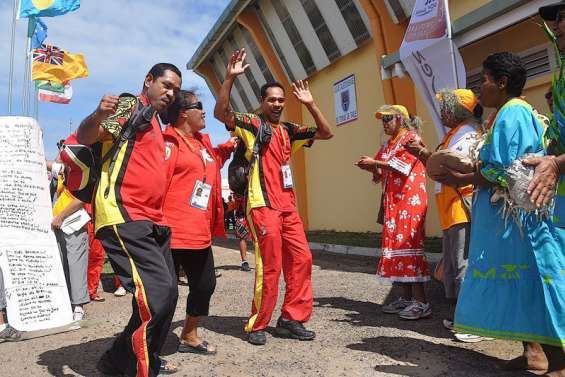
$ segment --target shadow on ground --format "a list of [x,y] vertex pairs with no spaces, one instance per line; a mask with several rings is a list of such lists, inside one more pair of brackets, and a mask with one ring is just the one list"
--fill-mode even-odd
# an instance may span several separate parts
[[[425,340],[405,337],[377,337],[363,339],[361,343],[349,344],[347,348],[358,351],[373,352],[386,356],[402,365],[375,365],[374,370],[380,372],[400,375],[415,376],[434,376],[467,377],[475,376],[479,377],[498,376],[534,376],[535,374],[528,372],[506,372],[499,369],[500,360],[468,349],[447,345],[433,343]],[[470,374],[469,370],[474,370]]]
[[[201,321],[200,327],[212,332],[214,332],[218,334],[230,336],[238,339],[245,340],[246,338],[244,331],[244,326],[247,319],[246,317],[229,316],[211,316],[207,317],[203,317]],[[184,324],[184,321],[179,321],[173,322],[171,329],[172,332],[177,328],[182,328]]]

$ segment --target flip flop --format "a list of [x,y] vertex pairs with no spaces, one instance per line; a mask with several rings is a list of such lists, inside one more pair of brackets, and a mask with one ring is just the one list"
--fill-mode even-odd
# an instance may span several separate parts
[[178,368],[172,364],[167,361],[168,360],[161,359],[161,362],[159,370],[159,374],[173,374],[177,372],[178,372]]
[[192,346],[186,343],[181,342],[178,348],[178,352],[183,353],[191,353],[205,355],[215,355],[217,351],[216,350],[212,351],[211,352],[208,348],[209,344],[207,341],[203,341],[203,342],[196,346]]
[[105,300],[106,299],[98,295],[95,296],[90,298],[92,301],[99,302],[104,302]]

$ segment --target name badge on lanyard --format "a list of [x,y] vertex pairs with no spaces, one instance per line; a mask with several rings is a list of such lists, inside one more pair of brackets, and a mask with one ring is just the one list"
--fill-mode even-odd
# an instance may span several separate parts
[[194,187],[190,200],[190,206],[196,208],[203,210],[207,210],[212,186],[201,181],[197,180]]
[[293,188],[293,182],[291,169],[289,164],[285,164],[281,166],[281,171],[283,182],[283,188],[286,189]]

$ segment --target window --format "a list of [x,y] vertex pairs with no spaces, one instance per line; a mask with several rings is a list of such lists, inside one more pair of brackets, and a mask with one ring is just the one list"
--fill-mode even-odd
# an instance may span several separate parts
[[261,71],[267,82],[274,82],[275,80],[267,64],[258,47],[252,37],[250,33],[247,29],[240,25],[240,29],[243,35],[245,40],[251,51],[250,51],[254,57]]
[[332,62],[341,56],[341,54],[329,29],[319,9],[313,0],[300,0],[301,3],[324,49],[329,60]]
[[359,45],[366,40],[370,39],[370,35],[368,30],[353,0],[335,0],[350,31],[357,45]]
[[[250,69],[246,69],[244,73],[258,101],[260,102],[260,90],[256,81]],[[240,48],[237,44],[233,37],[234,36],[229,36],[227,39],[230,45],[233,50],[239,50]]]
[[[242,86],[239,78],[238,78],[234,81],[234,85],[242,100],[246,111],[251,111],[252,107],[250,102]],[[228,58],[225,52],[221,47],[218,51],[218,53],[222,59],[222,60],[227,67],[228,62]]]
[[[285,70],[291,82],[295,82],[295,78],[276,39],[265,18],[261,10],[256,3],[256,12],[259,17],[263,27],[265,30],[269,39]],[[244,36],[246,31],[248,32],[245,28],[241,28],[244,30]],[[255,55],[256,57],[261,55]],[[273,77],[273,82],[275,81]],[[267,76],[264,77],[267,79]]]
[[316,68],[311,56],[298,31],[286,7],[281,0],[272,0],[272,4],[278,16],[281,21],[286,32],[304,68],[308,75],[316,71]]

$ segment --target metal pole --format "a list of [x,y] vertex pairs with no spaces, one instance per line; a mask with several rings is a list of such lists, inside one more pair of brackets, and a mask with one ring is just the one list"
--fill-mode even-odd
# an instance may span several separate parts
[[450,53],[451,58],[452,62],[452,70],[455,86],[455,87],[451,89],[458,89],[459,84],[457,66],[457,61],[456,61],[454,45],[452,38],[452,27],[450,17],[448,0],[444,0],[445,11],[446,13],[447,33],[449,41]]
[[[29,101],[30,87],[31,69],[30,58],[31,42],[31,38],[27,38],[26,51],[24,69],[23,89],[22,98],[22,115],[29,116]],[[28,23],[29,25],[29,18]]]
[[13,14],[12,21],[11,38],[10,61],[9,76],[8,99],[8,111],[9,115],[12,115],[12,97],[13,93],[14,59],[15,41],[16,21],[18,6],[18,0],[13,0]]

